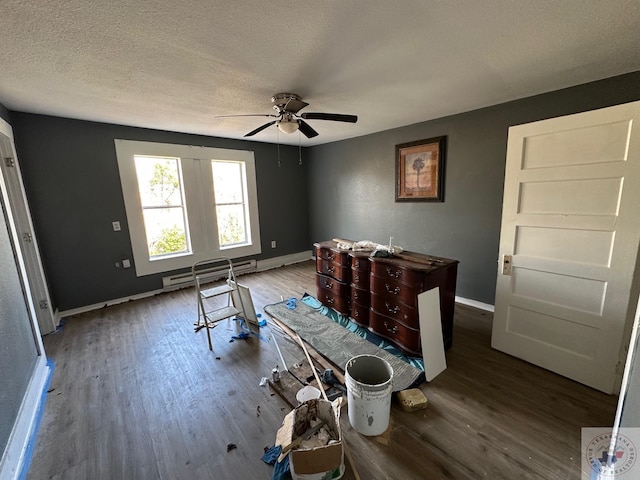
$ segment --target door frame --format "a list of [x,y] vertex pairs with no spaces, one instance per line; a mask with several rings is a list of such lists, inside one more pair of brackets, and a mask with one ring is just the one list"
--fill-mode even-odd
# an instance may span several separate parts
[[[34,305],[35,312],[41,336],[56,331],[58,322],[52,308],[49,290],[41,258],[40,251],[35,233],[23,182],[14,142],[13,130],[10,124],[0,117],[0,134],[6,136],[9,140],[14,166],[8,167],[3,157],[0,162],[0,166],[6,189],[12,217],[21,243],[20,253],[24,262],[29,288],[29,292]],[[24,248],[25,242],[29,242],[33,248]]]
[[[37,356],[31,376],[4,452],[0,452],[0,478],[8,478],[12,479],[25,478],[29,457],[29,443],[34,441],[39,420],[38,412],[43,408],[47,390],[53,370],[53,364],[47,361],[46,355],[36,316],[36,310],[32,297],[29,279],[15,213],[10,198],[11,194],[5,182],[4,169],[0,169],[0,194],[3,204],[6,209],[6,227],[11,238],[14,251],[14,258],[17,271],[23,282],[23,293],[32,332],[36,346]],[[7,123],[0,118],[0,132],[10,138],[13,147],[13,139],[11,130],[7,135]]]

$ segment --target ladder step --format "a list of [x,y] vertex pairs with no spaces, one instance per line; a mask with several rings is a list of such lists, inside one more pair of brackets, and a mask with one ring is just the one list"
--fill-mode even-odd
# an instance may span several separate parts
[[200,296],[203,298],[209,298],[220,295],[232,292],[235,289],[227,284],[200,291]]
[[232,306],[229,306],[211,311],[206,313],[207,318],[210,324],[232,316],[238,315],[241,311]]

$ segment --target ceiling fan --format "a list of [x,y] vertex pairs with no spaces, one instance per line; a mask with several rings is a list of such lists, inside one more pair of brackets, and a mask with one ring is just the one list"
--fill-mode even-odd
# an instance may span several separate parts
[[276,114],[258,114],[217,116],[217,118],[221,118],[243,116],[262,116],[275,118],[275,119],[247,133],[244,137],[250,137],[275,124],[282,133],[294,133],[297,129],[308,138],[312,138],[318,135],[318,132],[313,129],[305,120],[326,120],[353,123],[357,123],[357,115],[351,115],[328,113],[313,113],[309,112],[298,115],[298,112],[310,104],[303,101],[300,96],[290,93],[279,93],[274,95],[271,99]]

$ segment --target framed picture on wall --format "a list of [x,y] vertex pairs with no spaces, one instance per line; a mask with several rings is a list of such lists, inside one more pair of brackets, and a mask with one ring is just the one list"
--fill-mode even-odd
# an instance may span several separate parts
[[396,145],[396,202],[430,201],[437,202],[444,202],[444,167],[446,136],[442,136],[433,138]]

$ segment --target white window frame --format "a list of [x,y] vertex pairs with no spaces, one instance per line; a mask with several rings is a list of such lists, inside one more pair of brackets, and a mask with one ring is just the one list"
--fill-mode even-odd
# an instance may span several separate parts
[[[242,201],[224,202],[217,203],[214,194],[214,207],[216,210],[216,214],[219,206],[234,205],[241,205],[243,208],[243,227],[245,231],[245,236],[250,238],[251,234],[251,226],[247,219],[250,219],[250,213],[246,196],[247,188],[247,181],[246,164],[241,170],[241,181],[243,186]],[[229,244],[231,245],[220,246],[221,251],[231,248],[235,248],[236,244]],[[215,159],[210,163],[219,162],[225,162],[225,160]],[[211,164],[209,168],[214,167]],[[215,188],[215,180],[214,182],[214,190]],[[220,234],[218,238],[220,241]]]
[[[165,272],[188,267],[199,261],[217,257],[237,258],[260,254],[261,250],[254,151],[240,150],[115,139],[115,146],[134,260],[136,275],[141,276]],[[187,222],[191,244],[190,252],[150,259],[148,249],[134,159],[135,155],[142,156],[175,157],[180,158],[184,193],[187,213]],[[245,164],[248,212],[247,231],[249,242],[242,245],[220,248],[218,237],[215,202],[211,164],[211,160],[224,160],[241,161]]]

